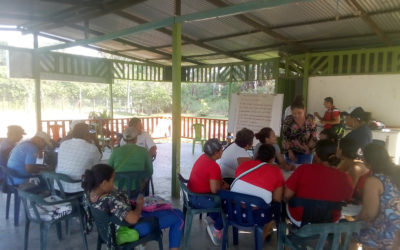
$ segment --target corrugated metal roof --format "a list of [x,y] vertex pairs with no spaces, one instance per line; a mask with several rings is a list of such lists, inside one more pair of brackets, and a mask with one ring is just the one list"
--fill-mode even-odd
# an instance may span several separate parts
[[[356,13],[346,0],[316,0],[307,2],[295,3],[251,12],[246,15],[260,24],[294,41],[301,41],[311,50],[345,49],[351,47],[375,46],[383,44],[380,39],[373,35],[371,39],[365,39],[365,35],[375,33]],[[2,1],[0,12],[0,25],[24,25],[28,27],[41,23],[46,24],[38,27],[42,31],[75,40],[84,39],[84,31],[82,21],[87,17],[81,13],[87,13],[91,7],[93,15],[88,15],[90,28],[100,33],[109,33],[139,25],[144,20],[135,20],[135,16],[148,21],[154,21],[173,16],[174,1],[156,0],[143,1],[130,7],[114,10],[109,13],[105,13],[105,9],[97,9],[92,6],[67,5],[54,2],[40,1],[14,0],[12,1]],[[213,49],[191,44],[183,39],[182,54],[203,63],[231,62],[239,60],[225,55],[232,51],[251,60],[262,58],[269,55],[269,51],[278,49],[289,53],[302,53],[298,46],[288,45],[286,41],[271,33],[259,32],[254,32],[256,28],[246,23],[234,16],[222,17],[187,23],[182,24],[182,34],[194,40],[205,40],[204,44],[217,48]],[[139,58],[170,64],[171,45],[172,39],[170,35],[157,31],[148,31],[130,35],[123,38],[139,47],[147,47],[154,52],[145,52],[142,48],[138,48],[115,41],[105,41],[95,44],[103,48]],[[390,32],[394,45],[399,45],[400,41],[396,35],[400,30],[400,0],[357,0],[364,10],[371,13],[371,18],[383,32]],[[184,0],[182,4],[182,15],[218,8],[206,0],[196,1]],[[233,4],[249,2],[254,0],[222,0],[226,3]],[[196,58],[192,56],[207,54],[214,56]],[[206,40],[221,36],[226,39]],[[336,39],[339,37],[354,37],[343,39]],[[106,4],[118,2],[109,0]],[[96,36],[96,33],[91,33],[90,37]],[[157,54],[152,47],[161,52]],[[228,53],[218,53],[218,50],[224,51]],[[52,28],[48,28],[47,24],[51,24]],[[163,30],[171,30],[170,26]],[[235,36],[231,34],[242,34]],[[335,21],[337,15],[339,19]]]

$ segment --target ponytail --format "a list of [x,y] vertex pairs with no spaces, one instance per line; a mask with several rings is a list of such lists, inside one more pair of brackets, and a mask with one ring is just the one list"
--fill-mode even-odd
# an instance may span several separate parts
[[86,192],[90,192],[96,188],[101,185],[102,182],[106,180],[107,181],[111,179],[113,175],[114,171],[114,170],[110,165],[104,164],[95,164],[91,169],[87,169],[82,177],[82,181],[81,186],[84,190]]
[[336,150],[337,146],[336,145],[333,141],[329,140],[321,140],[317,142],[316,147],[316,154],[321,161],[323,162],[327,162],[331,166],[336,166],[339,164],[340,160],[336,155]]

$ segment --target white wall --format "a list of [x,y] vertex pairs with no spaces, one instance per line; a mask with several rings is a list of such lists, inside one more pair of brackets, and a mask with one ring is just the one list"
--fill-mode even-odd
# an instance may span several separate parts
[[308,91],[308,102],[307,104],[309,113],[319,112],[321,116],[324,114],[323,98],[330,96],[334,99],[334,103],[340,110],[344,111],[353,106],[361,106],[364,110],[372,113],[372,118],[382,121],[388,126],[393,127],[400,127],[400,74],[392,74],[390,75],[363,75],[341,76],[332,76],[310,77]]

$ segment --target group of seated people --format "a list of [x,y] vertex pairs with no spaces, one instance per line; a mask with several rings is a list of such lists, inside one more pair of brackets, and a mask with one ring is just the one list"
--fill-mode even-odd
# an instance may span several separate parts
[[[61,139],[61,143],[58,149],[57,164],[53,165],[37,164],[38,153],[46,148],[54,146],[52,141],[46,133],[39,131],[30,139],[20,142],[25,131],[20,127],[13,125],[8,127],[8,138],[0,142],[0,164],[14,170],[19,174],[27,177],[42,171],[54,171],[68,176],[75,180],[83,179],[81,183],[70,183],[62,182],[64,191],[68,196],[84,192],[83,204],[87,212],[88,205],[114,215],[118,218],[131,224],[135,224],[134,228],[142,237],[150,232],[150,223],[136,223],[140,217],[154,216],[158,218],[161,229],[169,228],[169,243],[170,249],[179,249],[184,222],[182,211],[175,209],[150,212],[142,211],[143,203],[143,195],[139,195],[133,207],[125,192],[118,192],[114,190],[115,172],[146,171],[150,177],[154,171],[152,161],[155,157],[157,148],[149,135],[143,131],[143,126],[140,119],[133,118],[123,133],[123,142],[121,146],[114,149],[106,165],[101,163],[102,153],[96,142],[96,137],[90,131],[89,125],[83,122],[75,122],[71,124],[72,129],[66,138]],[[37,193],[46,188],[44,181],[36,182],[31,182],[29,178],[22,179],[11,177],[7,184],[18,186],[19,189]],[[90,213],[86,213],[88,217],[88,228],[93,220]],[[143,180],[144,184],[149,180]]]
[[[287,217],[293,225],[300,227],[303,207],[291,207],[289,200],[295,197],[324,201],[352,203],[361,205],[361,212],[353,219],[365,221],[365,226],[358,235],[354,237],[352,247],[357,250],[357,244],[362,244],[363,249],[398,249],[400,237],[400,167],[395,166],[383,145],[372,142],[372,134],[367,124],[369,114],[360,107],[355,108],[344,114],[346,125],[352,129],[346,136],[339,140],[339,135],[332,125],[337,124],[339,112],[333,105],[333,98],[325,98],[324,104],[329,114],[325,114],[324,118],[320,117],[324,128],[318,141],[314,116],[307,114],[301,101],[294,102],[291,106],[291,113],[283,121],[282,138],[283,156],[278,145],[276,136],[272,128],[264,128],[254,135],[260,142],[255,146],[253,158],[249,152],[253,145],[254,133],[246,127],[237,132],[235,141],[223,149],[218,139],[210,139],[204,145],[204,154],[199,157],[193,166],[188,183],[188,189],[195,193],[210,193],[215,194],[222,189],[260,197],[268,204],[285,201]],[[209,213],[207,231],[214,245],[220,244],[223,227],[221,215],[217,213]],[[207,208],[214,205],[213,201],[204,197],[189,197],[192,205],[201,208]],[[338,222],[342,217],[340,211],[333,211],[333,222]],[[293,171],[286,181],[282,171]]]

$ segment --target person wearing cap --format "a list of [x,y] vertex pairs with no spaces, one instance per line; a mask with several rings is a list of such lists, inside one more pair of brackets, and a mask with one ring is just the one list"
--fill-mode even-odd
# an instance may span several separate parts
[[[60,147],[58,151],[58,161],[56,171],[56,173],[64,174],[72,178],[72,179],[79,180],[84,172],[95,164],[99,162],[101,158],[101,154],[98,150],[96,146],[89,141],[91,137],[89,131],[89,125],[82,122],[75,125],[72,131],[72,138],[61,143]],[[83,191],[80,183],[68,183],[62,182],[64,192],[69,193],[75,193]],[[55,188],[58,188],[57,184]]]
[[324,129],[332,129],[335,125],[340,124],[340,111],[333,104],[333,98],[331,97],[326,97],[323,104],[326,109],[326,111],[323,117],[320,116],[318,112],[314,112],[314,115],[320,120],[324,127]]
[[360,107],[352,107],[346,112],[344,112],[346,126],[350,127],[353,130],[344,137],[353,140],[358,144],[361,149],[365,148],[365,146],[372,142],[372,134],[371,130],[367,125],[370,119],[370,113],[365,111]]
[[[135,127],[128,127],[123,133],[123,138],[126,144],[120,147],[114,149],[109,159],[109,165],[113,166],[116,172],[141,171],[146,171],[150,177],[153,173],[153,167],[151,159],[149,154],[146,149],[136,144],[137,138],[139,134]],[[142,181],[146,182],[149,180],[144,180]]]
[[11,151],[22,138],[26,133],[22,127],[15,125],[12,125],[8,126],[7,138],[1,141],[0,144],[0,165],[5,167],[9,158],[10,154]]
[[[33,173],[37,173],[41,171],[53,171],[55,166],[45,166],[40,164],[36,164],[37,159],[39,151],[43,150],[47,146],[52,147],[52,143],[50,137],[45,132],[39,131],[29,140],[24,141],[16,145],[11,152],[9,159],[7,163],[7,167],[16,171],[22,175],[28,175]],[[13,181],[15,185],[20,185],[25,182],[25,179],[16,178],[12,177]],[[10,185],[13,183],[9,183]]]
[[[221,158],[222,152],[222,145],[217,138],[213,138],[205,142],[204,147],[204,153],[195,162],[188,181],[188,189],[194,193],[209,194],[216,194],[221,189],[229,189],[227,184],[222,180],[220,168],[216,161]],[[207,231],[214,245],[219,245],[221,237],[221,231],[223,227],[222,218],[219,213],[209,213],[208,216],[214,221],[213,226],[211,222],[207,227]],[[189,196],[190,201],[193,206],[197,208],[208,208],[214,206],[214,201],[208,197],[197,197]]]
[[[157,152],[157,147],[156,145],[149,134],[145,132],[142,124],[140,119],[138,118],[132,118],[129,122],[129,127],[134,127],[136,130],[138,134],[136,141],[136,145],[143,147],[147,149],[152,159],[154,160],[156,156]],[[126,143],[123,139],[120,143],[121,146],[125,145]]]

